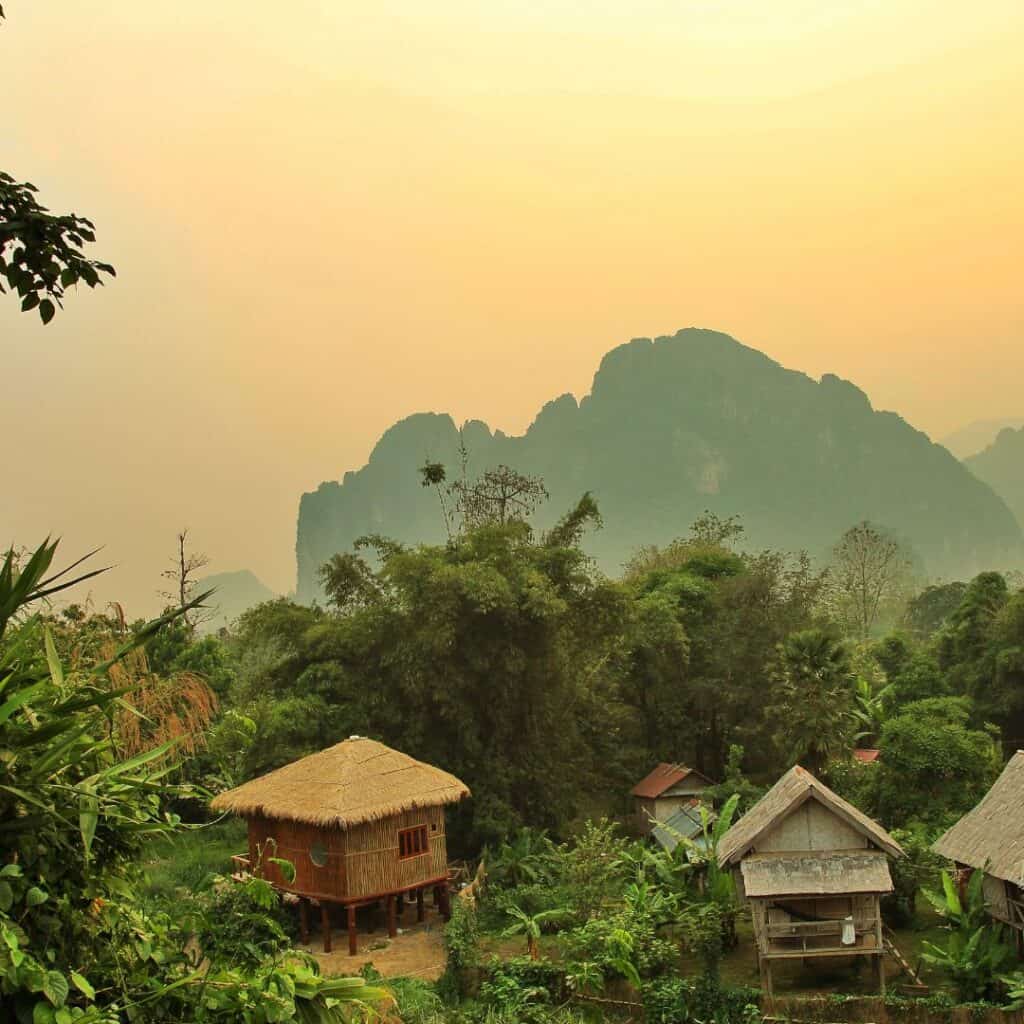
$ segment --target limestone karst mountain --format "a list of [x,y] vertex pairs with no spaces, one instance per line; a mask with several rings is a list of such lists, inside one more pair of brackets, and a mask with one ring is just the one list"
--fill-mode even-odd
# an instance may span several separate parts
[[[605,571],[615,574],[638,545],[666,542],[682,534],[703,510],[742,515],[749,545],[825,552],[852,523],[868,518],[909,540],[930,574],[963,575],[1018,557],[1022,532],[1006,504],[947,451],[894,413],[876,411],[857,386],[830,374],[816,381],[715,330],[685,329],[670,337],[634,340],[605,354],[589,392],[579,403],[568,393],[546,404],[523,436],[507,436],[476,420],[465,425],[463,435],[473,473],[501,463],[544,479],[551,498],[535,517],[537,526],[549,525],[589,489],[598,501],[605,527],[587,538],[587,548]],[[366,466],[301,497],[297,534],[298,598],[307,602],[318,596],[317,568],[335,552],[348,549],[359,535],[377,532],[405,542],[440,541],[445,533],[434,493],[422,487],[417,470],[427,459],[457,466],[459,432],[449,415],[421,412],[397,423],[380,438]]]
[[1009,428],[1002,430],[993,442],[985,449],[972,457],[965,459],[965,463],[974,475],[989,485],[1007,504],[1015,515],[1019,524],[1024,525],[1024,427],[1017,429]]

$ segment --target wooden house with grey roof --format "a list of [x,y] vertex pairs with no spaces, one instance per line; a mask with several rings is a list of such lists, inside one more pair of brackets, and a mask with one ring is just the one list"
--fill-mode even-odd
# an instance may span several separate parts
[[1017,751],[1007,764],[993,786],[977,805],[932,845],[935,852],[955,863],[960,869],[984,871],[983,890],[988,910],[992,917],[1016,929],[1018,949],[1024,948],[1024,751]]
[[[384,904],[389,934],[396,935],[396,920],[405,898],[416,899],[418,920],[424,917],[424,893],[430,891],[445,918],[449,907],[445,807],[469,796],[469,790],[457,777],[365,737],[355,736],[218,795],[210,805],[216,811],[230,811],[248,820],[248,854],[234,858],[239,868],[256,873],[299,900],[304,941],[308,941],[308,914],[312,902],[320,907],[325,952],[331,950],[331,909],[336,906],[345,910],[350,953],[357,953],[356,909]],[[294,874],[275,861],[290,861]]]
[[717,851],[720,868],[733,867],[739,892],[750,906],[763,989],[769,997],[772,993],[772,964],[785,960],[863,956],[874,962],[880,991],[884,992],[884,945],[880,904],[881,897],[894,889],[887,860],[904,855],[900,845],[879,825],[802,768],[795,765],[720,840]]

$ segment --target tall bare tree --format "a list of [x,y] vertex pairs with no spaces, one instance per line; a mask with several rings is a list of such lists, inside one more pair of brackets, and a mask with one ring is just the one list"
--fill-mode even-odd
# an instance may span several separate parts
[[[186,527],[177,535],[177,550],[171,560],[172,566],[161,573],[162,577],[173,584],[173,589],[160,592],[161,596],[179,607],[184,607],[196,597],[199,583],[198,573],[209,564],[210,560],[205,554],[187,550],[188,531]],[[190,631],[194,632],[198,625],[211,619],[216,613],[216,609],[196,607],[185,612],[183,618]]]
[[911,578],[912,562],[908,549],[897,539],[864,520],[847,531],[833,550],[832,567],[832,584],[840,616],[846,620],[861,639],[869,638],[883,608],[905,596]]

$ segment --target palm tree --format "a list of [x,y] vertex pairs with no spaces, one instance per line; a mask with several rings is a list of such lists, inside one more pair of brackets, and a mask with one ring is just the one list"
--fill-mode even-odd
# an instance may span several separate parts
[[852,739],[852,710],[854,702],[854,681],[848,647],[828,630],[810,629],[792,634],[779,648],[777,669],[779,701],[767,711],[776,724],[776,743],[791,760],[801,764],[813,773],[820,773],[839,753],[845,753]]
[[520,934],[525,935],[527,942],[527,949],[529,957],[534,960],[539,960],[539,940],[545,923],[567,918],[569,911],[565,908],[560,908],[545,910],[533,915],[528,914],[517,906],[513,905],[506,910],[507,914],[514,919],[512,924],[505,930],[504,935],[511,936]]

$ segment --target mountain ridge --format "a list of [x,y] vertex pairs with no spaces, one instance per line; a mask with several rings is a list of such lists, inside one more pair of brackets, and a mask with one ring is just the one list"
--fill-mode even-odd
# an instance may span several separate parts
[[[742,515],[750,544],[823,553],[851,523],[868,518],[911,540],[931,573],[968,572],[1017,555],[1021,545],[1021,530],[1003,501],[948,452],[895,413],[874,410],[867,395],[853,383],[829,373],[817,381],[720,332],[690,327],[670,336],[636,338],[607,352],[599,363],[590,391],[579,400],[566,393],[544,404],[523,434],[510,436],[478,420],[466,422],[462,433],[472,475],[500,462],[544,479],[552,499],[533,518],[538,527],[549,525],[586,490],[595,494],[606,526],[588,539],[588,550],[606,572],[615,573],[638,545],[671,541],[704,510]],[[316,568],[363,533],[383,533],[405,542],[438,542],[445,536],[435,494],[421,487],[417,470],[427,459],[457,466],[460,436],[452,417],[442,413],[416,413],[395,423],[379,438],[366,465],[301,497],[296,545],[299,600],[317,598]]]
[[1006,503],[1017,519],[1018,524],[1024,527],[1024,427],[1016,428],[1007,427],[1001,430],[995,439],[982,451],[964,460],[965,465],[978,478],[990,486]]

